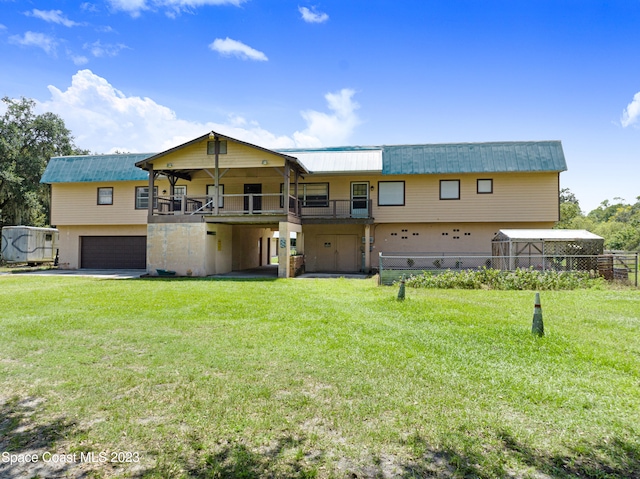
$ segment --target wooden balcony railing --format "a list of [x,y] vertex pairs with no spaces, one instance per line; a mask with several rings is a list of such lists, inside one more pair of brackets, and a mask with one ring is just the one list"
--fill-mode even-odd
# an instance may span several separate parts
[[181,195],[157,197],[154,206],[154,215],[201,215],[212,216],[265,215],[282,215],[291,214],[304,218],[372,218],[372,200],[304,200],[289,196],[288,206],[285,207],[282,194],[224,194],[219,196],[217,212],[215,206],[215,198],[210,196],[185,196]]

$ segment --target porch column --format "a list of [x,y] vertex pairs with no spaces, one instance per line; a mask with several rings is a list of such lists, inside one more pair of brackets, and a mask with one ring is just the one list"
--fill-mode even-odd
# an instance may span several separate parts
[[294,195],[295,199],[294,210],[296,216],[299,216],[300,213],[299,208],[299,200],[298,202],[299,194],[299,172],[297,168],[295,171],[295,176]]
[[148,221],[149,223],[153,215],[154,193],[154,183],[155,175],[152,164],[149,164],[149,168],[148,172],[149,176],[148,191]]
[[284,175],[284,179],[283,192],[284,198],[285,214],[289,214],[290,208],[290,201],[289,197],[290,193],[290,183],[291,185],[290,176],[290,164],[287,159],[285,163]]
[[285,221],[283,222],[279,222],[279,238],[278,257],[279,261],[278,268],[278,278],[289,278],[289,265],[291,249],[290,246],[290,224]]
[[214,175],[214,190],[215,194],[214,213],[217,217],[219,214],[219,181],[220,177],[219,172],[219,160],[220,140],[217,134],[214,138]]
[[365,260],[364,270],[367,274],[371,272],[371,254],[370,234],[371,228],[369,224],[366,224],[364,233],[365,235],[365,246],[364,244]]

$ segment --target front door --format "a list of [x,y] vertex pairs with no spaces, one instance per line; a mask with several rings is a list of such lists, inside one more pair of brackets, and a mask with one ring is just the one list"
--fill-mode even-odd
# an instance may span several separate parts
[[[262,184],[244,184],[244,210],[249,213],[260,212],[262,208],[261,204],[262,196]],[[252,194],[252,207],[251,207],[249,194]]]
[[365,218],[369,216],[368,206],[369,204],[369,182],[351,182],[351,217],[358,218]]

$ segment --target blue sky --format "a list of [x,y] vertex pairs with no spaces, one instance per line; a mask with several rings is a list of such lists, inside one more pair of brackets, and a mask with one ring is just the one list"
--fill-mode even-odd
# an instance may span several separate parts
[[529,140],[562,140],[570,171],[561,174],[561,186],[571,188],[587,212],[605,199],[620,197],[632,203],[640,193],[640,1],[535,0],[321,0],[316,2],[276,0],[98,0],[85,2],[0,0],[0,96],[34,98],[40,110],[58,113],[72,131],[79,146],[100,153],[114,151],[156,152],[214,130],[269,148],[292,147]]

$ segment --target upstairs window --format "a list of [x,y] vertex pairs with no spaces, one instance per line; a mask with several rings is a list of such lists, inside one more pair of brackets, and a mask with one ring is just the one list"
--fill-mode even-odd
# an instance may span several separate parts
[[113,187],[99,187],[97,190],[97,205],[113,205]]
[[405,206],[405,181],[378,181],[378,206]]
[[[148,207],[149,191],[148,187],[136,187],[136,191],[135,208],[138,209],[147,209]],[[154,208],[157,208],[157,201],[158,189],[157,185],[154,189]]]
[[[303,207],[325,207],[329,206],[329,183],[298,183],[298,195]],[[295,185],[291,183],[289,195],[294,196],[295,192]],[[283,191],[284,185],[281,183],[281,192]],[[283,207],[283,202],[281,198],[281,207]]]
[[460,200],[460,180],[440,180],[440,200]]
[[493,192],[493,180],[491,179],[478,179],[477,182],[477,193],[480,194],[492,194]]
[[[207,144],[207,154],[210,155],[215,155],[215,146],[216,142],[214,141],[208,141]],[[220,140],[219,143],[219,154],[227,154],[227,141],[225,140]]]

